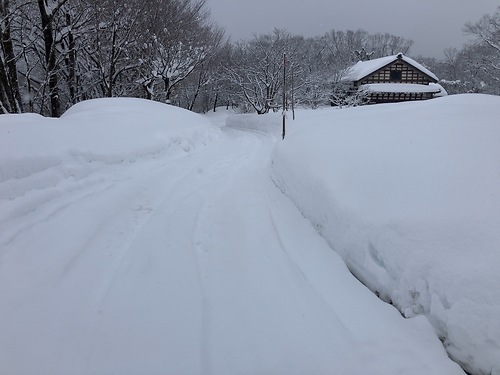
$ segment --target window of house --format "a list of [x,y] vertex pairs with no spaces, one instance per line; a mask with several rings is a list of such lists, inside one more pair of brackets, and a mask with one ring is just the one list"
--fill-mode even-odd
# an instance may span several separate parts
[[390,73],[390,80],[393,81],[400,81],[402,78],[402,71],[400,70],[391,70]]

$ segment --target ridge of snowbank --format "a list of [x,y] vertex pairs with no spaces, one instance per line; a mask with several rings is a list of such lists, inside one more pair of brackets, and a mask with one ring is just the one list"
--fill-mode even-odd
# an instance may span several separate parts
[[276,149],[273,158],[274,179],[335,250],[342,256],[353,273],[382,298],[392,303],[407,317],[424,314],[433,325],[451,357],[475,374],[500,374],[500,275],[498,268],[500,259],[500,128],[496,122],[500,115],[500,98],[486,95],[457,95],[424,102],[372,106],[341,110],[335,109],[301,113],[295,126],[300,129],[287,137]]
[[[136,162],[142,159],[156,158],[164,154],[185,154],[205,146],[209,142],[220,136],[220,131],[200,115],[172,106],[147,100],[128,98],[108,98],[85,101],[74,105],[59,119],[47,118],[33,114],[0,115],[0,134],[3,146],[0,150],[0,180],[1,184],[0,199],[12,199],[25,193],[27,189],[39,189],[56,184],[57,181],[89,174],[96,164],[117,165]],[[20,183],[23,178],[27,183]]]

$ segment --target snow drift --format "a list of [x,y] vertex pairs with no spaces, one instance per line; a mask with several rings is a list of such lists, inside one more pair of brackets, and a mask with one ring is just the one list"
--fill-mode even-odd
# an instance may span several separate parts
[[328,109],[300,114],[291,134],[276,148],[273,158],[274,179],[336,251],[342,256],[350,269],[359,279],[383,299],[395,305],[407,318],[423,313],[431,322],[450,355],[467,369],[476,374],[500,374],[500,227],[500,98],[486,95],[459,95],[421,102],[371,106],[342,110]]
[[[59,119],[53,120],[31,115],[0,115],[0,374],[143,374],[287,374],[458,375],[464,372],[449,359],[429,323],[422,317],[404,319],[396,310],[381,301],[354,279],[338,256],[269,178],[270,155],[277,137],[265,133],[269,117],[241,116],[228,128],[219,125],[226,114],[211,116],[218,126],[212,126],[200,116],[172,107],[141,100],[111,99],[79,103]],[[259,131],[234,130],[254,125]]]
[[[181,151],[185,152],[204,144],[217,133],[202,117],[179,108],[151,101],[129,98],[108,98],[85,101],[70,108],[60,119],[46,118],[36,114],[4,115],[0,117],[2,136],[5,140],[4,146],[0,149],[0,158],[4,161],[15,155],[22,155],[36,163],[41,163],[40,158],[47,158],[47,144],[55,146],[50,151],[51,157],[60,159],[70,155],[83,158],[89,161],[98,161],[112,163],[132,162],[141,157],[154,156],[160,153]],[[24,167],[30,163],[30,168],[39,169],[41,165],[35,166],[25,159],[22,163]],[[136,140],[131,149],[130,139]]]
[[110,98],[82,102],[69,109],[60,119],[46,118],[36,114],[6,115],[0,116],[0,135],[2,142],[0,149],[0,158],[2,165],[0,169],[0,198],[12,199],[26,193],[25,189],[40,189],[70,179],[78,179],[86,176],[96,168],[96,164],[118,165],[126,163],[132,163],[144,158],[157,158],[163,155],[181,155],[203,147],[209,142],[219,137],[219,132],[200,116],[176,107],[166,105],[151,101],[128,98]]

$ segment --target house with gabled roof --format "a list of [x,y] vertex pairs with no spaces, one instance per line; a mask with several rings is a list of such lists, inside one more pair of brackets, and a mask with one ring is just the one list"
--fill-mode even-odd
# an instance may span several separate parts
[[361,61],[356,64],[347,70],[346,75],[342,78],[342,82],[351,84],[351,92],[363,91],[368,103],[386,103],[430,99],[439,96],[448,95],[443,87],[438,84],[438,78],[429,70],[414,60],[400,53],[399,54],[366,61]]

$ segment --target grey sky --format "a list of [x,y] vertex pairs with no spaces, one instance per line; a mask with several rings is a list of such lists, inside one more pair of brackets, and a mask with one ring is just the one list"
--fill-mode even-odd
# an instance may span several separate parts
[[444,49],[451,47],[460,48],[467,39],[462,30],[465,23],[469,21],[475,22],[484,14],[493,13],[500,4],[498,0],[346,0],[302,0],[298,1],[272,0],[207,0],[207,5],[211,10],[213,19],[226,30],[226,35],[231,37],[232,41],[251,38],[253,34],[268,33],[276,27],[286,29],[293,33],[308,36],[322,35],[331,29],[342,30],[361,28],[371,33],[386,32],[413,40],[415,43],[411,51],[412,55],[420,54],[425,56],[442,57]]

